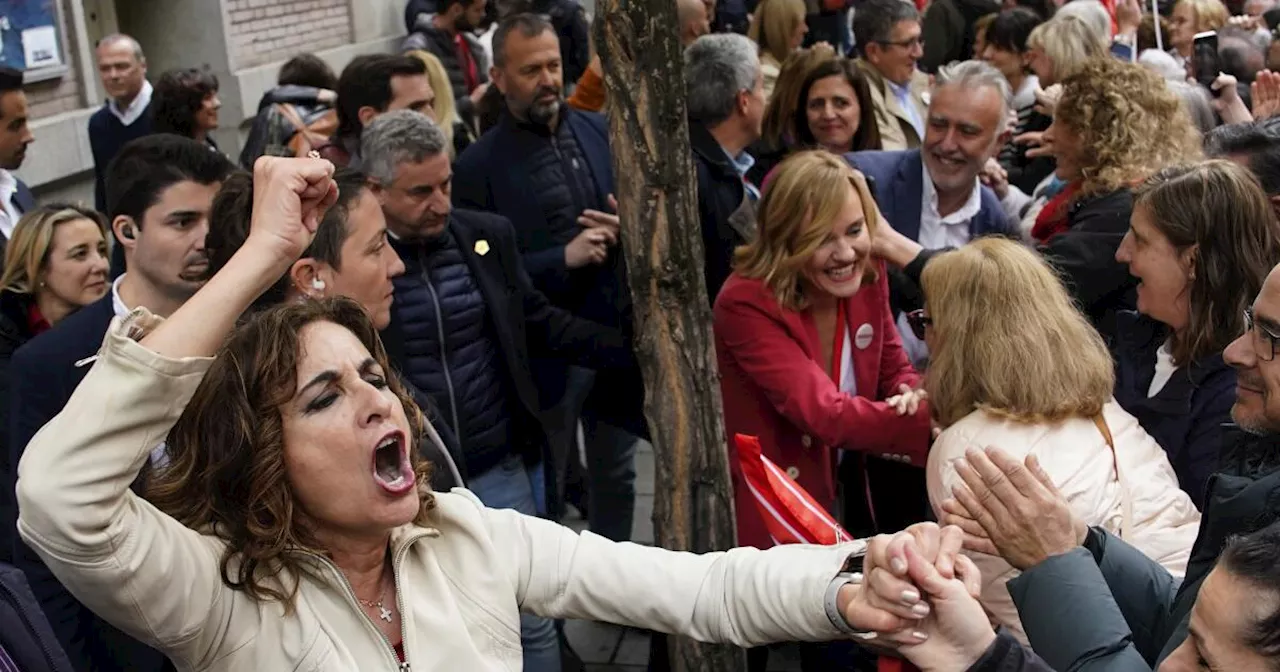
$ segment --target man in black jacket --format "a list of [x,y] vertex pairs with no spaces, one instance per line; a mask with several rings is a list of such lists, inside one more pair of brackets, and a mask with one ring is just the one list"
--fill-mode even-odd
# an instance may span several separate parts
[[[516,14],[503,20],[494,35],[494,86],[504,93],[506,108],[499,124],[466,150],[456,163],[455,206],[496,213],[512,221],[526,268],[534,284],[557,307],[625,333],[630,343],[632,324],[631,299],[624,261],[617,247],[618,217],[613,212],[614,178],[606,124],[600,115],[572,109],[562,101],[561,49],[551,23],[535,14]],[[635,493],[634,460],[638,438],[647,434],[642,412],[643,388],[637,363],[609,374],[608,394],[589,395],[595,375],[561,356],[535,356],[535,374],[560,423],[567,429],[561,439],[576,442],[579,415],[584,436],[591,531],[616,541],[629,540],[633,526]]]
[[[1225,436],[1219,470],[1210,479],[1198,535],[1181,580],[1103,528],[1087,528],[1043,474],[996,451],[966,458],[971,467],[960,471],[967,487],[953,503],[944,503],[943,523],[955,523],[980,536],[965,541],[970,550],[999,554],[1023,573],[1007,584],[1032,647],[1055,669],[1118,672],[1149,672],[1183,643],[1200,590],[1230,538],[1259,530],[1280,519],[1280,327],[1280,269],[1271,272],[1248,313],[1247,331],[1225,349],[1224,358],[1237,372],[1238,379],[1232,417],[1239,429]],[[1244,669],[1226,665],[1217,669]]]
[[758,187],[747,181],[745,174],[755,162],[746,149],[760,137],[765,104],[762,77],[757,48],[747,37],[734,34],[718,34],[701,37],[685,51],[685,62],[690,140],[698,182],[699,210],[705,258],[704,274],[709,298],[713,305],[721,286],[730,275],[734,249],[751,239],[755,230],[755,202],[760,195]]
[[[625,361],[629,353],[620,334],[556,308],[530,283],[511,223],[501,216],[453,208],[449,199],[453,175],[441,130],[427,117],[406,110],[384,114],[365,128],[361,141],[365,167],[376,184],[393,243],[406,266],[406,273],[396,279],[391,325],[383,332],[383,340],[395,369],[431,398],[463,448],[461,468],[471,490],[489,507],[515,509],[529,515],[550,514],[547,491],[554,491],[555,471],[544,466],[565,459],[551,454],[540,391],[530,362],[534,357],[554,354],[587,366],[610,366]],[[561,664],[556,630],[549,620],[525,614],[521,619],[525,669],[535,672],[558,672]]]

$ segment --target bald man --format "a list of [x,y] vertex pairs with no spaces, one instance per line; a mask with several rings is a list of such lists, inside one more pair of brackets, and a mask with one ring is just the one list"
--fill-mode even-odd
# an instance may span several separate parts
[[[586,71],[578,81],[573,93],[566,101],[570,106],[583,111],[597,112],[602,110],[605,102],[605,93],[599,54],[594,54]],[[710,18],[708,14],[708,5],[701,0],[677,0],[677,16],[682,47],[686,47],[703,35],[709,32]]]

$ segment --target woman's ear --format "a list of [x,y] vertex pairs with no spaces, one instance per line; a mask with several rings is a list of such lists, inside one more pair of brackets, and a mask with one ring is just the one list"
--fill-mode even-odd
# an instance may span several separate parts
[[288,274],[290,279],[289,288],[289,296],[294,297],[300,297],[321,298],[327,295],[328,283],[326,274],[322,268],[322,264],[311,258],[304,258],[296,261],[291,267]]
[[1196,276],[1198,255],[1198,244],[1194,244],[1189,246],[1179,253],[1180,260],[1187,272],[1189,280],[1194,281]]

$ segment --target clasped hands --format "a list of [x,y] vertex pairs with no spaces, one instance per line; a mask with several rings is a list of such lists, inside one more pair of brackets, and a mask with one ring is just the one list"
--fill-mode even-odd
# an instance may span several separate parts
[[919,523],[896,535],[872,538],[864,562],[864,584],[841,601],[842,613],[854,628],[878,632],[874,642],[891,648],[925,671],[966,670],[989,648],[995,636],[978,598],[982,577],[969,558],[958,553],[962,549],[1002,557],[1017,569],[1025,570],[1082,545],[1088,528],[1072,511],[1034,455],[1020,462],[997,448],[983,450],[971,449],[955,465],[962,482],[953,489],[954,498],[943,502],[942,529],[931,523]]
[[853,628],[877,633],[868,643],[877,647],[893,649],[926,672],[964,670],[978,660],[994,640],[995,634],[977,598],[981,583],[980,573],[971,560],[960,554],[965,534],[957,527],[942,528],[932,523],[919,523],[895,535],[880,535],[870,540],[863,564],[864,579],[861,586],[845,586],[840,595],[841,612]]

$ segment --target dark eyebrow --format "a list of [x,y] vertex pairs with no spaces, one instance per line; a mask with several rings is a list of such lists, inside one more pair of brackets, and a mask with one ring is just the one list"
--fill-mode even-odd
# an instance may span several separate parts
[[338,372],[333,370],[327,370],[317,375],[299,390],[298,396],[302,396],[307,390],[318,385],[323,385],[331,383],[335,381],[339,378]]
[[[309,389],[315,386],[319,385],[332,383],[340,378],[340,374],[335,370],[326,370],[316,375],[298,391],[297,396],[301,396]],[[357,370],[363,375],[368,373],[379,365],[374,358],[370,357],[362,361]]]
[[1270,318],[1257,314],[1255,309],[1254,316],[1255,324],[1259,325],[1273,337],[1280,336],[1280,323]]
[[198,210],[176,210],[166,215],[166,220],[179,220],[199,217],[204,214]]

